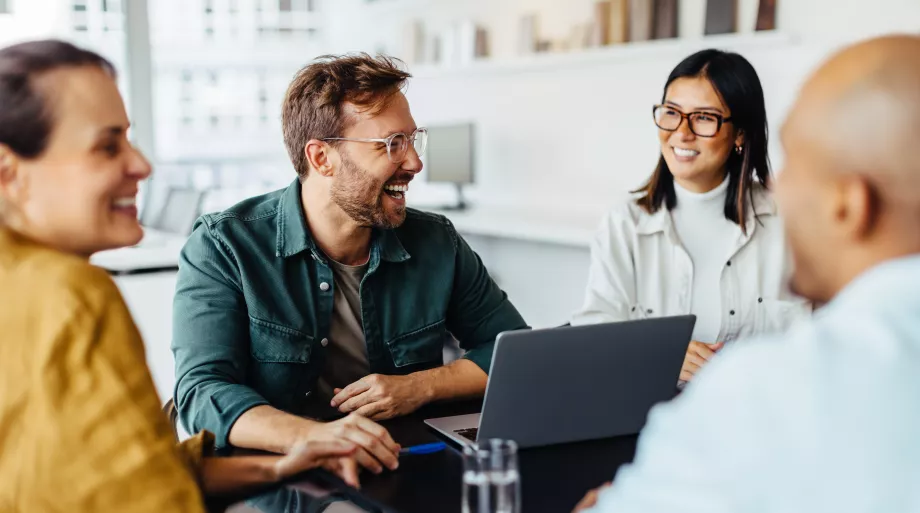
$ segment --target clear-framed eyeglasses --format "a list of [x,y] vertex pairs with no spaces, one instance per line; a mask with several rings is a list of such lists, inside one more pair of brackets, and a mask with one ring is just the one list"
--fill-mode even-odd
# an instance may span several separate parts
[[385,138],[349,138],[333,137],[321,139],[324,141],[343,141],[352,142],[375,143],[383,145],[381,148],[385,147],[389,161],[396,164],[401,163],[405,161],[409,146],[412,145],[419,156],[423,155],[427,146],[428,134],[427,128],[420,127],[410,134],[401,133],[394,133]]
[[701,111],[693,112],[686,114],[669,105],[655,105],[653,108],[653,114],[655,123],[660,129],[672,132],[678,130],[684,119],[687,119],[689,126],[691,132],[700,137],[714,137],[719,131],[724,123],[733,121],[731,117],[725,117],[711,112]]

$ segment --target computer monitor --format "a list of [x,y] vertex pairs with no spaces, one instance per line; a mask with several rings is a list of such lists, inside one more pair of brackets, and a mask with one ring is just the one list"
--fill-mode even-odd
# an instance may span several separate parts
[[448,209],[465,209],[466,205],[462,192],[463,185],[472,184],[474,177],[474,126],[470,123],[428,126],[428,141],[425,159],[425,166],[427,170],[427,181],[434,183],[450,183],[455,185],[457,190],[457,203],[443,208]]
[[190,235],[195,221],[200,214],[201,206],[204,196],[204,192],[186,188],[170,188],[157,220],[151,227],[160,231],[182,235]]

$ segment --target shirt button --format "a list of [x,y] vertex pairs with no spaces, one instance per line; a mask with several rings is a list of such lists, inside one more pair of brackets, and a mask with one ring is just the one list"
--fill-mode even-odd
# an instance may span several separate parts
[[730,310],[730,315],[733,315],[731,316],[735,315],[735,311],[734,310]]
[[653,312],[653,310],[652,309],[648,309],[647,312],[647,314],[652,314]]
[[323,338],[320,343],[324,347],[328,346],[329,341],[328,340],[327,338]]
[[732,264],[731,260],[730,262],[729,260],[727,263],[727,266],[731,266]]
[[329,290],[330,287],[328,283],[326,282],[322,282],[319,286],[320,290],[324,292]]
[[762,298],[758,298],[758,303],[762,303],[763,302],[763,298],[761,297]]

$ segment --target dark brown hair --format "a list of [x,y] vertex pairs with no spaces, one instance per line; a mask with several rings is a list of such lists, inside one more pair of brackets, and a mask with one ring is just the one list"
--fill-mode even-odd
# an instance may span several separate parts
[[96,66],[115,78],[115,69],[109,61],[97,54],[58,40],[43,40],[14,45],[0,50],[0,144],[6,145],[15,153],[24,158],[35,158],[41,155],[47,147],[53,128],[53,113],[46,96],[36,81],[42,74],[66,67]]
[[298,72],[287,90],[282,109],[282,125],[285,144],[294,167],[301,179],[307,175],[309,165],[304,153],[306,144],[309,140],[342,136],[350,121],[343,111],[343,105],[346,101],[376,114],[385,108],[392,95],[401,90],[411,75],[399,67],[400,61],[394,58],[383,56],[372,57],[365,53],[340,56],[327,55],[318,58]]
[[[679,78],[694,77],[704,77],[710,82],[731,111],[732,125],[744,134],[743,150],[739,156],[733,149],[726,164],[729,178],[728,191],[724,211],[726,218],[739,225],[746,234],[747,207],[751,202],[754,179],[765,187],[769,187],[771,170],[768,152],[768,127],[763,89],[756,71],[750,63],[739,54],[710,49],[701,51],[686,58],[671,73],[664,87],[663,102],[670,84]],[[677,206],[674,179],[663,156],[659,156],[658,164],[649,181],[634,193],[644,193],[636,202],[648,212],[653,213],[665,205],[669,211]]]

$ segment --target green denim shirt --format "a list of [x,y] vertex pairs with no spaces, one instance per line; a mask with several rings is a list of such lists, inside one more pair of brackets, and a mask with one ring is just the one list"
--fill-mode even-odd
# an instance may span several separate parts
[[[328,262],[311,237],[301,205],[301,184],[297,180],[285,189],[250,199],[222,212],[201,217],[181,254],[174,306],[173,343],[177,380],[174,397],[182,423],[191,433],[205,429],[216,434],[218,447],[226,446],[230,428],[246,410],[265,403],[292,413],[301,413],[324,365],[333,305],[334,281]],[[452,334],[466,351],[464,356],[488,373],[496,336],[503,331],[527,328],[523,318],[491,278],[480,259],[445,217],[409,209],[403,226],[392,230],[373,231],[369,266],[360,286],[362,320],[371,373],[405,374],[442,365],[444,340]]]

